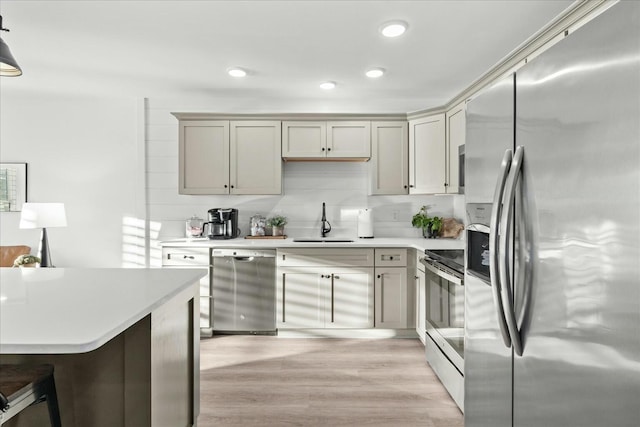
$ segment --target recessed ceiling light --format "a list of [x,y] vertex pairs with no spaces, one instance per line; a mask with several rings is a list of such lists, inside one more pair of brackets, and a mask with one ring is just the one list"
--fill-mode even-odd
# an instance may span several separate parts
[[385,23],[381,26],[380,31],[385,37],[396,37],[401,35],[405,32],[408,27],[407,23],[403,21],[393,21]]
[[248,74],[247,73],[244,69],[236,67],[232,67],[234,68],[229,68],[227,71],[230,76],[235,77],[244,77]]
[[384,74],[385,70],[381,68],[375,68],[371,69],[366,72],[366,76],[370,78],[378,78],[382,76]]
[[335,88],[336,87],[336,83],[331,81],[327,81],[320,84],[320,88],[324,90],[330,90]]

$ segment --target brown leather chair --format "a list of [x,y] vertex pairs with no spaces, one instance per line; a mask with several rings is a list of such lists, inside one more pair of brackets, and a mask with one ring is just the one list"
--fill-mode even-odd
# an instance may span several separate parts
[[25,254],[30,254],[31,248],[28,246],[22,245],[17,246],[0,246],[0,267],[13,267],[14,262],[18,256]]
[[53,373],[54,369],[52,365],[7,365],[0,365],[0,425],[10,419],[29,406],[46,401],[48,408],[51,427],[61,427],[61,423],[56,391]]

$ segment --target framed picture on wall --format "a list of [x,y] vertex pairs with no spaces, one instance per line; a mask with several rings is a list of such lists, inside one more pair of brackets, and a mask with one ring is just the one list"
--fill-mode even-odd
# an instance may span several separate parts
[[27,202],[27,163],[0,163],[0,212],[16,212],[21,211],[23,203]]

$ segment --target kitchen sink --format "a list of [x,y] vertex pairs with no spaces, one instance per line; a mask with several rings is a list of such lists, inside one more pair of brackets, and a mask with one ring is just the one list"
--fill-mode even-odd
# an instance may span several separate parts
[[348,243],[353,242],[353,240],[345,239],[294,239],[293,242],[310,243]]

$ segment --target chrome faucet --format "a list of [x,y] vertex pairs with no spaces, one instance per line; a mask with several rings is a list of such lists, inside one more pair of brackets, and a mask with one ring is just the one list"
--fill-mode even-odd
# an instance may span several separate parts
[[321,236],[326,238],[326,234],[330,232],[331,231],[331,227],[330,223],[326,220],[326,211],[325,204],[323,201],[322,208],[321,229]]

